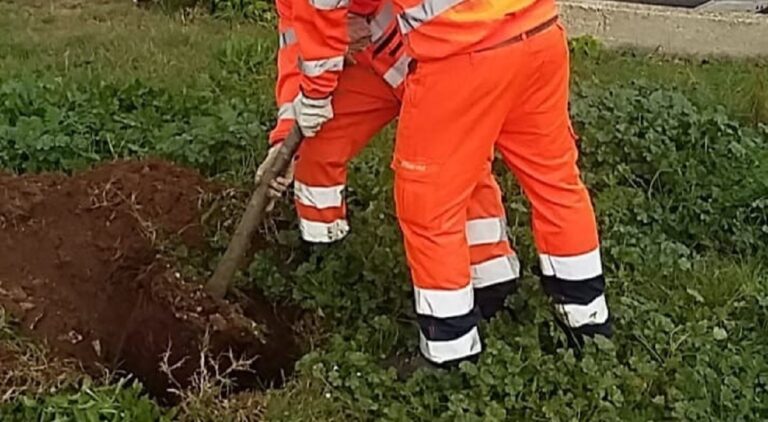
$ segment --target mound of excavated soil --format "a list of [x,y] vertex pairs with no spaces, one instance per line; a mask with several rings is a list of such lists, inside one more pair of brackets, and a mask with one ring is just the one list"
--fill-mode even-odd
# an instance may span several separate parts
[[[213,189],[197,173],[159,161],[113,162],[69,177],[57,174],[14,176],[0,174],[0,304],[18,318],[25,334],[45,340],[59,355],[77,358],[87,370],[98,372],[103,366],[135,374],[155,396],[166,397],[168,387],[189,386],[190,378],[199,369],[201,351],[206,337],[210,355],[217,356],[231,350],[236,357],[256,358],[252,366],[255,375],[240,377],[241,386],[279,382],[298,356],[298,348],[289,322],[285,322],[284,312],[259,298],[249,306],[249,318],[244,317],[239,308],[210,298],[195,284],[181,281],[167,260],[158,255],[157,243],[170,235],[193,247],[202,245],[199,202],[202,193]],[[173,381],[160,369],[165,357],[173,368]]]

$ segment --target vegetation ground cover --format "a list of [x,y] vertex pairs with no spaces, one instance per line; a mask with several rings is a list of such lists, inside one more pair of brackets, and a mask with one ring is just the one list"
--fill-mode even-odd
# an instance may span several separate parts
[[[391,129],[382,134],[352,165],[349,193],[353,235],[339,245],[312,247],[300,243],[289,204],[277,210],[267,247],[260,252],[238,281],[242,287],[258,287],[275,300],[299,305],[325,321],[294,378],[282,389],[219,401],[202,394],[174,409],[161,408],[146,397],[139,385],[85,381],[74,375],[45,389],[28,389],[8,397],[0,407],[1,420],[241,420],[247,415],[273,420],[729,420],[765,420],[768,416],[768,273],[768,66],[765,62],[663,57],[649,52],[605,50],[592,40],[574,40],[572,114],[579,133],[584,176],[594,195],[601,230],[610,297],[618,328],[615,340],[590,343],[580,359],[562,347],[536,279],[529,273],[536,259],[529,232],[527,206],[512,178],[499,168],[509,215],[511,236],[527,269],[521,292],[508,303],[512,312],[483,327],[488,340],[482,361],[451,373],[420,373],[403,382],[382,361],[415,348],[410,288],[391,201]],[[256,162],[264,155],[266,134],[274,121],[273,87],[276,38],[268,13],[254,20],[197,17],[183,22],[160,13],[138,10],[124,1],[8,1],[0,2],[0,169],[18,173],[80,169],[114,158],[157,156],[194,169],[240,190],[247,189]],[[209,251],[189,258],[189,271],[207,275],[227,240],[226,215],[209,228]],[[10,323],[2,323],[2,344],[27,345]]]

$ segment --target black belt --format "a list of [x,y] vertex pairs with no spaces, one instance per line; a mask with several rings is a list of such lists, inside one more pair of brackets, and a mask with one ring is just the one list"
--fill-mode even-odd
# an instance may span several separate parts
[[[499,48],[520,42],[539,34],[545,31],[556,24],[559,20],[559,16],[555,16],[525,32],[516,35],[495,45],[477,50],[473,52],[483,52]],[[409,73],[414,72],[418,66],[417,60],[411,60],[409,64]]]
[[475,51],[486,51],[506,46],[520,42],[539,34],[545,31],[554,25],[559,21],[559,16],[555,16],[529,30],[514,36],[508,39],[490,47],[485,48]]

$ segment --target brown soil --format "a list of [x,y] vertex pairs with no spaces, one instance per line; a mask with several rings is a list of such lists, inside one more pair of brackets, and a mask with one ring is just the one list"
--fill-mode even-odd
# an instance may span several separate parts
[[[196,284],[182,281],[169,260],[157,253],[163,239],[174,238],[193,248],[203,246],[199,201],[202,193],[216,190],[195,172],[158,161],[128,161],[108,164],[69,177],[58,174],[14,176],[0,174],[0,304],[19,319],[24,334],[45,340],[60,356],[77,358],[88,371],[99,372],[102,367],[130,372],[138,377],[153,395],[167,398],[167,388],[190,385],[190,376],[200,370],[200,356],[206,338],[212,357],[232,350],[235,357],[256,358],[252,366],[255,376],[241,376],[238,381],[244,387],[280,382],[298,357],[299,349],[286,312],[255,296],[249,306],[249,318],[245,317],[239,307],[213,300]],[[160,369],[165,357],[174,366],[172,380]]]

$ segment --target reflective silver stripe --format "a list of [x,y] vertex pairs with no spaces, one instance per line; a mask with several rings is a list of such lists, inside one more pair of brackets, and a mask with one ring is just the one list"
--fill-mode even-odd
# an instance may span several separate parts
[[474,291],[470,282],[466,287],[455,290],[424,289],[414,286],[415,304],[417,314],[442,318],[446,318],[460,316],[468,314],[474,308]]
[[287,119],[295,119],[295,117],[293,103],[291,102],[292,103],[287,103],[283,104],[279,107],[278,114],[278,120]]
[[482,346],[478,330],[476,326],[466,334],[454,340],[444,341],[435,341],[429,340],[422,334],[420,334],[420,349],[425,358],[436,363],[441,363],[471,356],[482,352]]
[[343,196],[344,185],[339,185],[327,187],[317,187],[307,185],[295,180],[294,187],[295,197],[301,204],[319,209],[323,209],[337,207],[341,207],[344,199]]
[[385,0],[381,9],[372,20],[369,25],[371,33],[371,40],[374,44],[382,37],[394,18],[393,5],[391,0]]
[[548,276],[555,276],[560,279],[565,280],[576,281],[588,279],[598,276],[602,274],[602,269],[601,258],[599,248],[581,255],[562,257],[543,254],[540,255],[540,262],[543,275]]
[[474,288],[482,288],[519,278],[520,274],[520,263],[518,257],[512,253],[512,255],[497,257],[478,264],[472,265],[471,270],[472,283]]
[[324,10],[329,10],[348,7],[349,0],[309,0],[311,5],[317,9]]
[[401,31],[404,35],[415,29],[456,5],[458,5],[463,0],[425,0],[420,4],[405,10],[398,16],[398,20]]
[[496,243],[507,239],[506,222],[503,218],[493,217],[489,218],[484,218],[468,220],[466,228],[466,234],[469,246]]
[[608,320],[609,313],[604,295],[601,295],[587,305],[569,304],[556,304],[555,309],[562,320],[571,328],[577,328],[586,325],[595,325],[604,323]]
[[295,32],[291,27],[279,34],[279,47],[282,48],[289,45],[296,43],[297,40]]
[[327,71],[339,71],[343,70],[344,56],[338,56],[327,59],[315,60],[307,60],[309,61],[300,60],[300,70],[306,75],[310,77],[316,77]]
[[403,55],[396,61],[394,65],[387,70],[383,76],[385,80],[390,86],[395,87],[399,86],[404,80],[407,74],[408,70],[408,66],[411,60],[411,58],[406,55]]
[[299,221],[300,230],[302,237],[305,241],[316,243],[330,243],[341,239],[347,235],[349,231],[349,227],[348,222],[344,219],[340,219],[330,223],[312,221],[300,218]]

